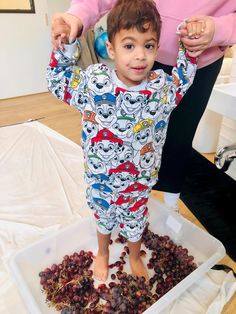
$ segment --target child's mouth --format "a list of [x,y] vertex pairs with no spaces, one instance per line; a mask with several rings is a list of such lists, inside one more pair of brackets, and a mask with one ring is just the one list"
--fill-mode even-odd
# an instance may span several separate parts
[[132,71],[133,70],[138,73],[141,73],[145,71],[146,67],[144,66],[140,67],[132,67]]

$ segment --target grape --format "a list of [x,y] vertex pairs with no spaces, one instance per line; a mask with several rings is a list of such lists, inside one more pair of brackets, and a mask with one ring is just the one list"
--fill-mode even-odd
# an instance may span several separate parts
[[61,314],[72,314],[72,311],[68,308],[63,308],[61,312]]
[[112,280],[115,280],[116,279],[116,275],[114,274],[112,274],[111,277]]
[[92,252],[83,250],[79,252],[75,252],[71,255],[65,255],[60,263],[52,265],[39,272],[40,284],[46,296],[46,302],[57,310],[64,314],[141,314],[143,312],[188,275],[197,268],[193,255],[189,255],[188,250],[180,245],[176,245],[168,236],[164,235],[160,236],[154,233],[146,227],[142,237],[143,245],[147,248],[144,250],[140,250],[140,256],[148,258],[146,250],[150,250],[150,257],[146,264],[152,275],[147,283],[144,277],[140,278],[126,273],[124,269],[126,262],[126,257],[129,253],[129,249],[126,244],[127,240],[119,234],[115,241],[110,240],[110,245],[118,243],[123,246],[119,259],[109,266],[109,268],[117,268],[116,272],[111,275],[111,281],[107,284],[101,284],[96,288],[94,285],[93,272],[90,268],[93,262],[94,256]]

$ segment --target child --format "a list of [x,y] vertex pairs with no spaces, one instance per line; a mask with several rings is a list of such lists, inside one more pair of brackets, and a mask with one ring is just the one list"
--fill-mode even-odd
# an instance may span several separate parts
[[87,195],[89,207],[93,210],[97,225],[98,253],[95,261],[94,274],[95,278],[105,281],[108,276],[109,250],[109,241],[112,230],[118,226],[121,234],[128,239],[130,265],[133,274],[147,279],[148,275],[140,257],[141,237],[147,222],[148,214],[147,202],[151,190],[158,178],[158,171],[161,161],[162,148],[165,140],[168,121],[171,112],[178,104],[193,81],[197,65],[196,60],[188,55],[181,43],[178,51],[177,66],[173,68],[172,75],[167,75],[161,70],[151,71],[158,49],[161,25],[160,17],[153,0],[119,0],[110,12],[107,19],[108,37],[107,48],[110,58],[114,61],[115,71],[102,64],[90,65],[86,70],[81,70],[75,65],[77,60],[77,42],[65,46],[63,51],[57,50],[53,51],[47,74],[49,90],[60,99],[71,105],[75,106],[82,113],[82,144],[85,161],[85,177],[89,186]]

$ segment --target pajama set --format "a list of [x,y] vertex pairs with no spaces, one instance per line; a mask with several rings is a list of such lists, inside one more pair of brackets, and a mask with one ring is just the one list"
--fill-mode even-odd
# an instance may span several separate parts
[[161,160],[162,150],[165,140],[168,122],[170,114],[177,105],[192,83],[196,70],[196,59],[189,57],[181,44],[178,51],[177,64],[173,69],[170,76],[162,70],[151,71],[148,77],[140,85],[128,87],[117,78],[116,71],[103,64],[94,64],[83,70],[76,66],[77,58],[77,44],[65,45],[65,51],[53,51],[47,73],[48,85],[49,89],[56,97],[78,109],[82,115],[82,145],[85,161],[85,177],[88,184],[87,197],[89,207],[93,210],[99,231],[104,234],[110,234],[115,227],[119,226],[121,234],[134,243],[140,239],[146,224],[148,215],[147,201],[152,187],[157,181]]
[[[161,17],[162,25],[158,52],[154,69],[163,69],[164,72],[171,74],[172,68],[176,63],[176,55],[178,43],[176,33],[176,29],[183,20],[198,15],[211,17],[214,24],[214,35],[207,49],[199,56],[198,65],[198,69],[193,84],[175,110],[173,110],[169,120],[169,124],[165,142],[163,149],[162,161],[158,177],[158,182],[152,188],[161,191],[176,193],[181,192],[186,175],[189,162],[191,158],[192,150],[192,143],[200,120],[205,110],[217,77],[220,71],[226,47],[236,44],[236,0],[163,0],[154,0],[159,13]],[[71,0],[69,9],[67,13],[79,18],[82,22],[84,34],[103,16],[114,6],[117,0],[91,0],[87,1],[75,0]],[[176,156],[181,156],[181,157],[176,164]]]

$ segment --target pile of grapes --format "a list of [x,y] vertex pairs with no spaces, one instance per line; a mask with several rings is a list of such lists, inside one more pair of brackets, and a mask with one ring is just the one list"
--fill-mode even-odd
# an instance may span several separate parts
[[[128,246],[125,245],[126,239],[120,235],[115,241],[117,243],[121,243],[123,247],[119,260],[108,266],[112,269],[110,276],[111,280],[108,285],[104,284],[95,287],[93,276],[93,272],[90,268],[94,258],[93,253],[84,251],[76,252],[69,256],[64,256],[63,261],[59,264],[54,264],[50,267],[39,273],[40,281],[43,291],[46,295],[46,301],[49,306],[54,308],[64,314],[141,314],[173,287],[191,273],[197,266],[194,261],[193,256],[188,255],[188,250],[179,245],[177,245],[167,236],[160,236],[152,232],[146,227],[142,240],[150,255],[148,259],[147,267],[151,276],[147,283],[144,278],[139,278],[126,273],[124,269],[129,251]],[[145,250],[141,250],[140,255],[146,257],[147,253]],[[111,239],[110,244],[114,243]]]

